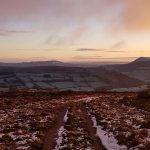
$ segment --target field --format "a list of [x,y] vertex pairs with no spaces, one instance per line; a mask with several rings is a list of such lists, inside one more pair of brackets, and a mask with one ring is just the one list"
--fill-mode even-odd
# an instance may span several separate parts
[[139,94],[137,93],[98,93],[70,92],[50,93],[47,91],[14,91],[12,92],[0,93],[0,150],[150,150],[150,111],[149,106],[150,100],[149,96],[144,93]]
[[92,91],[96,89],[109,86],[109,85],[100,79],[99,76],[91,75],[88,77],[82,73],[68,73],[60,72],[56,73],[52,72],[53,73],[35,73],[37,74],[31,73],[19,73],[15,74],[15,73],[10,74],[0,75],[0,86],[3,87],[7,88],[10,87],[17,87],[32,88],[53,89],[61,91],[71,90],[78,91]]
[[75,91],[100,91],[101,89],[106,90],[114,89],[119,88],[139,87],[143,85],[145,85],[145,83],[137,79],[132,78],[118,72],[112,71],[107,70],[102,68],[92,68],[66,67],[54,66],[48,67],[50,66],[44,67],[22,67],[24,68],[16,67],[1,67],[0,65],[0,86],[4,91],[4,89],[15,88],[39,89],[50,89],[54,91],[66,91],[70,90]]

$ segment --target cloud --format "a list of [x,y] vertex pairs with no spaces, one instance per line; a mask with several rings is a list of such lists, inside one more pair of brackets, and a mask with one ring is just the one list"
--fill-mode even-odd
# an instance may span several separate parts
[[0,29],[0,36],[9,36],[19,34],[27,34],[32,32],[33,31],[29,31],[23,30],[25,31],[21,30],[4,30]]
[[137,32],[137,33],[150,31],[150,1],[148,0],[120,0],[120,2],[116,2],[120,4],[121,8],[121,9],[117,16],[116,20],[113,20],[113,22],[111,22],[111,26],[110,30],[113,34],[125,32],[126,33],[133,33]]
[[70,37],[72,40],[76,40],[80,38],[88,31],[88,27],[84,25],[79,25],[81,26],[76,27],[72,33]]
[[6,19],[6,20],[10,19],[14,20],[12,19],[25,19],[34,15],[35,17],[36,13],[38,13],[37,15],[43,11],[48,1],[49,0],[37,0],[39,1],[35,0],[29,0],[31,1],[25,0],[12,0],[14,1],[6,0],[0,0],[0,15],[1,13],[0,18],[2,19]]
[[14,22],[25,23],[31,25],[31,21],[36,24],[41,24],[39,23],[45,22],[45,25],[49,26],[49,24],[56,24],[53,26],[58,26],[61,28],[64,24],[67,25],[76,23],[77,24],[84,23],[91,20],[102,20],[100,21],[107,19],[108,15],[112,9],[114,7],[118,7],[118,3],[116,3],[120,0],[67,0],[18,0],[0,0],[0,16],[1,24],[9,23]]
[[75,56],[73,57],[72,58],[72,59],[81,60],[96,60],[102,58],[102,56]]
[[118,53],[126,53],[128,51],[116,50],[108,50],[104,52]]
[[58,35],[50,35],[46,41],[45,40],[44,44],[57,45],[73,45],[78,43],[78,42],[82,37],[83,36],[89,31],[89,28],[87,26],[83,25],[78,25],[80,26],[75,27],[69,32],[62,36]]
[[125,30],[132,32],[134,31],[135,32],[146,31],[150,31],[150,1],[148,0],[133,0],[135,1],[129,0],[125,0],[124,3],[124,9],[121,15],[122,22],[121,26],[122,25]]
[[101,52],[105,52],[110,53],[108,52],[113,53],[111,52],[116,53],[125,53],[126,51],[117,50],[105,49],[99,49],[85,48],[79,48],[81,49],[76,49],[76,51],[81,52],[96,52],[94,51]]
[[31,24],[30,20],[36,23],[35,24],[45,21],[48,26],[49,22],[53,22],[57,24],[57,26],[62,27],[63,25],[67,25],[73,23],[77,24],[95,20],[101,23],[105,23],[109,25],[116,26],[113,28],[117,29],[120,28],[130,32],[133,31],[145,31],[150,30],[150,0],[91,0],[36,0],[0,0],[0,18],[1,22],[0,24],[4,24],[17,21],[21,22],[28,21],[27,24]]
[[119,49],[125,46],[126,42],[123,40],[121,41],[120,41],[114,44],[111,48],[112,49]]
[[80,52],[84,51],[82,52],[86,51],[84,52],[89,51],[107,51],[104,49],[98,49],[86,48],[82,48],[75,50],[78,51],[82,51]]

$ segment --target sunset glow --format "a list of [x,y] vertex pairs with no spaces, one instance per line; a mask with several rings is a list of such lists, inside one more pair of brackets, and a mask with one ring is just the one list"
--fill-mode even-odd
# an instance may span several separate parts
[[75,0],[0,0],[0,61],[6,62],[10,62],[42,60],[77,61],[130,61],[140,57],[150,56],[150,0]]

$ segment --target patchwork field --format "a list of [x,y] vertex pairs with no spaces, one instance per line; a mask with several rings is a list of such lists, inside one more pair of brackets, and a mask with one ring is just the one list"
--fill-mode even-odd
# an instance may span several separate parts
[[145,83],[137,79],[132,78],[118,72],[112,71],[97,67],[98,68],[92,67],[94,68],[86,68],[72,67],[52,66],[42,67],[37,67],[0,67],[0,87],[3,88],[13,88],[44,89],[50,89],[54,91],[65,91],[69,90],[76,91],[94,91],[107,90],[117,88],[121,88],[138,87],[144,85]]
[[62,73],[58,72],[60,73],[47,73],[43,74],[37,73],[39,74],[29,73],[21,73],[6,75],[0,75],[0,87],[6,87],[6,88],[10,87],[14,87],[31,88],[53,89],[61,91],[67,90],[82,91],[92,91],[97,89],[100,88],[109,86],[108,84],[103,81],[97,76],[91,75],[88,77],[85,75],[78,73],[79,74],[69,73]]

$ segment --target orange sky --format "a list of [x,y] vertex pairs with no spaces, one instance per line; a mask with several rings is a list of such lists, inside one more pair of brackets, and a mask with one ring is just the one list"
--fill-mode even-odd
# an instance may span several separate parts
[[0,0],[0,61],[19,61],[42,60],[80,61],[130,61],[138,57],[150,56],[150,1],[148,0],[75,0],[4,0]]

